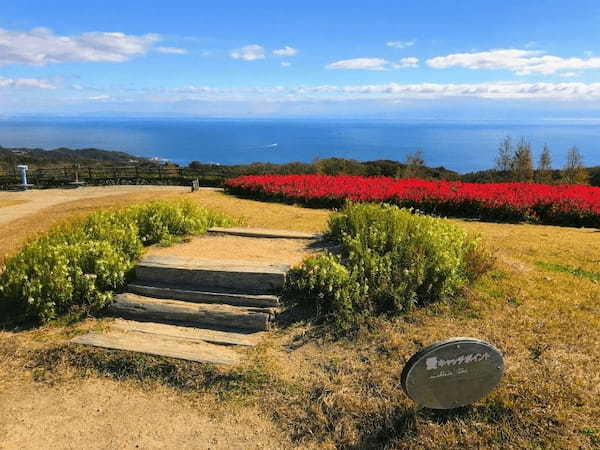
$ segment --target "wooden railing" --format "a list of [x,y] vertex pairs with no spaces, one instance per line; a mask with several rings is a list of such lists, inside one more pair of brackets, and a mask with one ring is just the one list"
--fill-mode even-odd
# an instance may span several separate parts
[[[220,186],[224,179],[228,177],[225,172],[213,171],[209,173],[204,171],[187,168],[158,165],[154,166],[76,167],[70,167],[39,169],[29,170],[27,174],[28,182],[36,187],[54,187],[80,184],[99,185],[122,184],[159,184],[188,185],[197,178],[202,186]],[[4,170],[0,169],[0,189],[7,189],[21,184],[19,172],[15,169]]]

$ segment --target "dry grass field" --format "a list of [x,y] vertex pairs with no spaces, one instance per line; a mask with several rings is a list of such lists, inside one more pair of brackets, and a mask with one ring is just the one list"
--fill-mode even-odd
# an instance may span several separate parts
[[[7,448],[499,448],[600,448],[600,230],[487,223],[453,220],[467,230],[480,234],[497,255],[497,267],[461,298],[424,308],[407,317],[373,320],[350,337],[338,338],[306,319],[302,311],[285,312],[278,330],[270,333],[262,345],[248,352],[247,362],[236,368],[218,368],[135,354],[84,349],[68,344],[68,338],[92,328],[102,328],[107,318],[71,323],[65,319],[41,328],[0,331],[0,448]],[[499,387],[476,405],[447,412],[417,411],[399,387],[402,367],[411,354],[426,344],[453,336],[472,336],[492,342],[505,354],[506,373]],[[11,253],[33,233],[40,232],[62,220],[101,208],[110,208],[155,199],[188,198],[222,212],[243,217],[249,226],[315,231],[324,230],[329,211],[238,199],[213,191],[188,192],[163,190],[159,192],[138,192],[84,199],[55,205],[0,225],[0,254]]]
[[24,200],[0,200],[0,208],[8,206],[11,206],[19,204],[26,203],[26,201]]

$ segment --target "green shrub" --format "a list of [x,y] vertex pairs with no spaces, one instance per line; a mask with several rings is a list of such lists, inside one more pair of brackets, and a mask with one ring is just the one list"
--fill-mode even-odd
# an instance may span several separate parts
[[145,246],[161,242],[169,243],[173,237],[194,234],[202,234],[209,228],[215,226],[226,226],[235,224],[232,219],[222,214],[214,212],[191,202],[181,202],[174,208],[172,204],[157,202],[146,205],[142,205],[130,208],[129,213],[139,228],[139,235]]
[[124,287],[128,273],[142,253],[143,246],[159,242],[169,242],[176,236],[204,233],[210,226],[229,226],[235,223],[232,219],[187,202],[172,203],[158,202],[145,205],[135,206],[114,212],[98,212],[85,219],[57,227],[45,235],[27,244],[14,256],[7,261],[0,275],[0,301],[6,310],[9,305],[12,313],[43,322],[74,309],[89,313],[97,312],[111,301],[113,291]]
[[348,204],[341,213],[332,217],[329,223],[329,238],[339,244],[339,253],[310,258],[293,270],[288,282],[287,289],[289,297],[307,299],[316,302],[319,311],[338,324],[346,326],[352,321],[364,316],[385,313],[396,314],[409,311],[416,306],[423,306],[455,295],[490,266],[490,257],[482,248],[478,239],[470,237],[458,227],[445,220],[424,216],[396,206],[369,204]]
[[341,263],[337,256],[326,254],[308,258],[298,267],[292,268],[288,275],[287,289],[286,296],[301,301],[309,301],[314,303],[318,317],[325,316],[331,318],[342,328],[350,322],[359,306],[357,303],[367,294],[366,288],[354,279],[348,268]]

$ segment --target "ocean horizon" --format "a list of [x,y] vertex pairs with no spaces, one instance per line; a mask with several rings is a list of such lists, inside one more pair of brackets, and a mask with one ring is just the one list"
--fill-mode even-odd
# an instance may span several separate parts
[[437,167],[442,166],[461,173],[493,168],[499,142],[507,136],[512,136],[515,145],[522,137],[530,142],[536,159],[545,143],[550,147],[555,168],[563,167],[568,149],[574,146],[578,147],[587,166],[600,165],[600,120],[561,119],[522,121],[491,120],[471,121],[465,120],[317,119],[215,119],[184,117],[152,118],[110,117],[45,117],[41,118],[0,118],[0,146],[53,149],[58,147],[81,148],[94,148],[127,152],[137,156],[152,158],[162,158],[184,165],[194,160],[206,163],[227,164],[245,164],[253,162],[267,162],[280,163],[299,161],[309,162],[317,158],[340,157],[364,161],[381,159],[404,160],[408,154],[422,149],[427,166]]

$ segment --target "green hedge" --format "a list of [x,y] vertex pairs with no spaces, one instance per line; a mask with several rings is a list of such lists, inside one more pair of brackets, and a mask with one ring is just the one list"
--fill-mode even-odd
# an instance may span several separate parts
[[457,294],[469,283],[491,267],[493,260],[483,248],[477,238],[470,237],[462,230],[448,221],[417,214],[397,206],[368,204],[348,204],[341,213],[332,217],[329,223],[329,238],[339,244],[339,252],[309,258],[291,271],[286,288],[288,297],[304,301],[314,302],[319,314],[345,328],[362,317],[386,313],[396,314],[409,311],[416,306],[423,306]]
[[8,259],[0,273],[0,310],[9,311],[11,315],[45,322],[69,311],[78,310],[88,314],[104,308],[111,300],[113,291],[124,287],[129,272],[142,252],[143,246],[159,243],[167,245],[179,236],[204,233],[211,226],[228,226],[236,224],[235,220],[221,214],[210,211],[191,202],[156,202],[112,212],[98,212],[85,219],[57,227],[47,234],[28,243],[14,256]]

